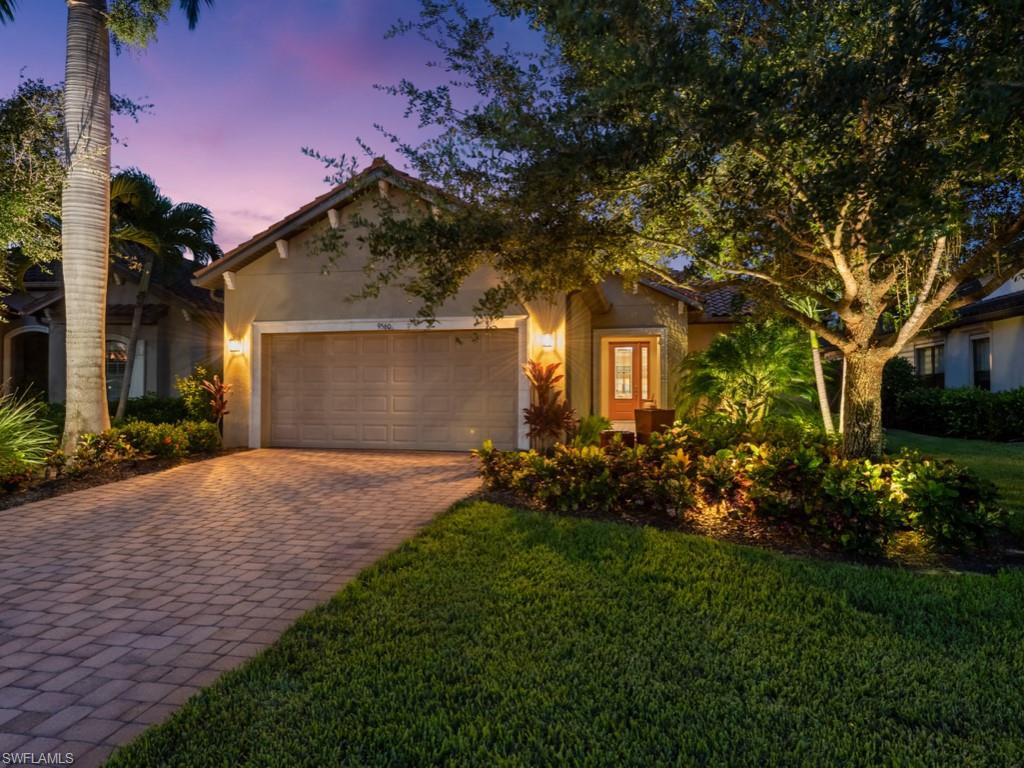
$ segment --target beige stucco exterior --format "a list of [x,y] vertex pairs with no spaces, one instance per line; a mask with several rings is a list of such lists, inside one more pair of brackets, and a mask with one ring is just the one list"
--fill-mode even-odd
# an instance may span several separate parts
[[[332,226],[326,211],[317,219],[278,233],[272,227],[232,270],[229,256],[219,269],[231,271],[224,283],[225,380],[232,386],[230,415],[225,420],[225,442],[229,446],[266,445],[268,371],[274,363],[268,358],[268,333],[428,332],[408,320],[416,315],[417,304],[399,287],[386,287],[375,298],[352,301],[365,282],[366,245],[349,235],[342,254],[333,264],[317,253],[316,242]],[[602,383],[608,379],[605,342],[617,339],[650,340],[653,399],[661,406],[671,406],[673,373],[688,349],[687,304],[642,284],[634,286],[612,277],[601,286],[604,300],[595,307],[582,293],[554,296],[507,309],[497,327],[518,330],[520,364],[517,367],[520,412],[529,402],[529,385],[518,370],[529,359],[559,363],[565,367],[565,394],[579,416],[600,412],[607,406]],[[479,329],[472,312],[484,291],[496,283],[497,274],[480,268],[466,279],[459,294],[438,311],[438,330]],[[331,215],[343,227],[356,216],[373,220],[380,204],[377,184],[343,201]],[[390,204],[422,211],[412,195],[394,186],[387,191]]]

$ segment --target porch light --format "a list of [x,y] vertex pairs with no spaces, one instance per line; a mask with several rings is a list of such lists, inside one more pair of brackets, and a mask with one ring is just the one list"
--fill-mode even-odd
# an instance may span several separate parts
[[554,348],[555,344],[553,334],[542,334],[540,338],[540,343],[542,348],[546,350],[550,350]]
[[243,344],[241,340],[233,338],[228,340],[228,349],[230,353],[235,354],[240,354],[243,350]]

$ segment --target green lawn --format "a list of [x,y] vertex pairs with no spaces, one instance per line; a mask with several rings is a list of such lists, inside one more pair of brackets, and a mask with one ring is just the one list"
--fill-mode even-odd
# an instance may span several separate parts
[[941,458],[953,459],[975,470],[978,475],[991,481],[998,486],[1003,503],[1013,514],[1012,528],[1016,532],[1024,537],[1024,445],[928,436],[900,430],[887,430],[887,445],[890,450],[897,450],[904,447],[916,449],[926,454]]
[[292,628],[278,644],[191,701],[181,712],[113,757],[117,766],[165,765],[626,765],[679,764],[806,765],[1007,765],[1024,763],[1024,572],[996,576],[932,574],[794,558],[675,533],[516,511],[484,502],[461,505]]

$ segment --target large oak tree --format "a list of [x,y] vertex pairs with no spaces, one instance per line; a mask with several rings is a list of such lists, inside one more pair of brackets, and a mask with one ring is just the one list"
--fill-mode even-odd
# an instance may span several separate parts
[[[979,299],[1024,265],[1024,5],[1018,0],[950,1],[834,0],[812,2],[633,0],[493,0],[494,16],[474,19],[457,0],[430,0],[418,21],[398,27],[436,42],[453,82],[429,89],[405,81],[394,88],[437,137],[415,147],[394,140],[419,175],[464,202],[412,219],[386,215],[380,225],[361,222],[375,258],[369,291],[395,280],[420,299],[426,317],[457,289],[461,277],[483,262],[496,266],[503,278],[478,309],[491,316],[512,300],[586,286],[609,274],[663,273],[670,259],[688,256],[695,274],[730,280],[840,348],[847,361],[845,448],[853,456],[881,451],[880,388],[882,366],[931,319],[961,303]],[[495,19],[530,25],[543,42],[525,55],[495,41]],[[793,309],[809,302],[823,311],[809,314]],[[957,291],[972,278],[981,278],[969,292]]]

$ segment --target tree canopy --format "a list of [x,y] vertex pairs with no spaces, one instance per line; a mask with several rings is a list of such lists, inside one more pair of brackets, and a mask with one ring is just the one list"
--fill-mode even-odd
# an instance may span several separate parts
[[[429,0],[418,21],[399,25],[398,32],[419,33],[436,42],[452,82],[428,89],[406,81],[392,88],[437,136],[415,147],[392,138],[417,174],[466,203],[420,220],[388,218],[365,234],[378,260],[398,267],[379,274],[401,281],[431,309],[455,290],[449,281],[432,279],[438,259],[462,275],[483,262],[496,266],[504,280],[477,309],[487,316],[515,297],[582,287],[608,274],[664,273],[668,261],[686,255],[692,275],[734,281],[765,305],[794,318],[838,347],[849,361],[847,445],[854,454],[879,450],[878,392],[882,364],[940,311],[983,296],[1024,264],[1024,9],[1018,0],[892,2],[849,0],[810,3],[658,0],[492,0],[493,16],[475,19],[458,0]],[[496,18],[530,26],[544,39],[540,50],[524,54],[496,43]],[[793,309],[808,299],[824,310],[817,318]],[[973,277],[985,278],[962,296],[957,289]]]

